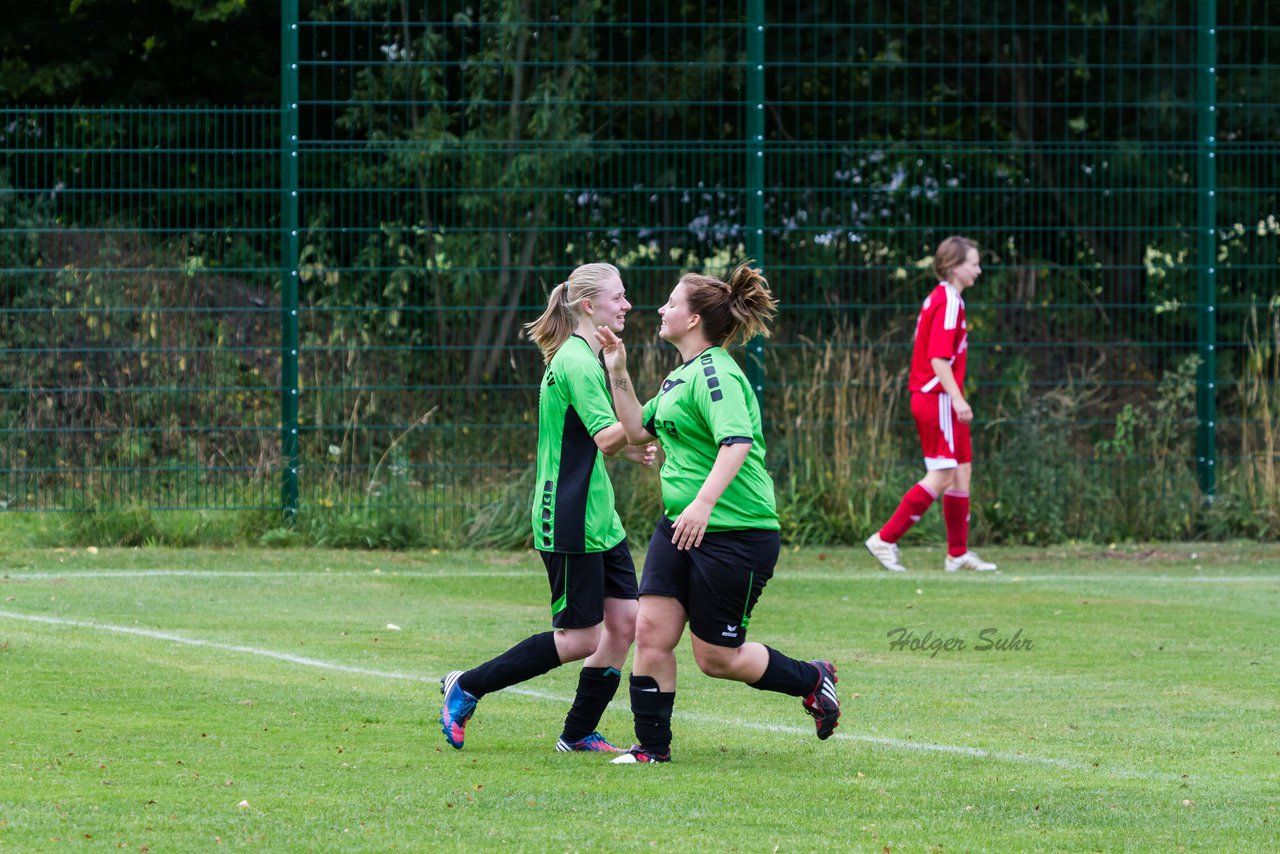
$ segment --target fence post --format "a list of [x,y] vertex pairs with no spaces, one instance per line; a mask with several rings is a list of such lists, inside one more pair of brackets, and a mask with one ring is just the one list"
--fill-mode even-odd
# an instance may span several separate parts
[[1197,300],[1200,306],[1197,341],[1200,360],[1197,387],[1197,466],[1200,489],[1206,500],[1212,504],[1216,488],[1216,277],[1217,256],[1216,201],[1217,165],[1215,156],[1216,134],[1216,0],[1198,0],[1197,63],[1197,179]]
[[[764,84],[765,42],[765,0],[748,0],[746,44],[747,64],[745,77],[746,87],[746,129],[747,133],[746,160],[746,247],[748,256],[754,258],[764,269],[764,172],[765,88]],[[764,338],[756,335],[747,345],[746,373],[755,392],[763,418],[764,406]]]
[[281,209],[282,240],[281,271],[281,418],[282,440],[282,508],[286,522],[292,522],[297,513],[298,497],[298,415],[299,407],[298,352],[299,327],[298,318],[300,240],[299,236],[298,157],[299,122],[298,117],[299,77],[298,0],[282,0],[281,55]]

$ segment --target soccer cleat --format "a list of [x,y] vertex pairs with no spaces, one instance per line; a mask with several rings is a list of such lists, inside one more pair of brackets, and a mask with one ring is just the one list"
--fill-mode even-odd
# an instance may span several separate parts
[[456,749],[460,749],[464,746],[465,727],[475,709],[477,698],[460,687],[458,681],[464,671],[452,671],[441,679],[441,692],[445,697],[440,716],[442,731],[450,745]]
[[865,546],[872,556],[876,558],[885,570],[896,572],[906,571],[906,567],[901,564],[899,549],[896,543],[888,543],[883,541],[877,531],[865,541]]
[[802,700],[805,711],[815,719],[817,737],[823,741],[830,736],[838,724],[841,712],[840,705],[835,685],[838,681],[834,664],[824,660],[816,660],[808,662],[819,670],[820,675],[813,692]]
[[665,763],[671,761],[671,755],[669,750],[664,754],[646,751],[639,745],[633,745],[630,749],[611,760],[611,764]]
[[613,745],[597,732],[594,732],[582,739],[572,742],[567,742],[562,736],[557,740],[556,748],[557,752],[601,752],[620,753],[624,750]]
[[997,569],[997,565],[983,560],[971,550],[957,557],[947,556],[944,563],[945,572],[953,572],[961,570],[986,571],[993,571]]

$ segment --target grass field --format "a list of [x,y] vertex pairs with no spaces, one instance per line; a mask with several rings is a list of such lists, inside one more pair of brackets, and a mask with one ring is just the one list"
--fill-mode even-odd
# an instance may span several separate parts
[[[838,662],[845,714],[834,738],[818,743],[798,701],[701,676],[681,643],[673,764],[615,767],[599,756],[557,754],[553,749],[577,676],[577,664],[481,701],[461,752],[447,748],[437,726],[439,675],[480,662],[547,624],[546,583],[533,554],[122,550],[4,551],[0,591],[0,849],[19,851],[89,848],[146,851],[268,850],[735,851],[1280,850],[1280,719],[1276,645],[1280,635],[1280,550],[1249,543],[988,551],[1001,573],[943,575],[941,549],[907,548],[905,577],[873,570],[865,553],[843,550],[786,552],[751,622],[751,636],[799,657],[828,657]],[[602,723],[604,735],[624,744],[632,739],[624,689]],[[923,648],[893,647],[911,632]]]

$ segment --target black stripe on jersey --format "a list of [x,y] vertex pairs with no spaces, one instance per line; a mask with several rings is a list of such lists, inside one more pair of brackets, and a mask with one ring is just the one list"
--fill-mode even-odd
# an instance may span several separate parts
[[556,486],[554,551],[581,553],[585,547],[585,518],[591,478],[598,448],[575,409],[570,405],[566,410],[562,433],[559,470]]
[[707,383],[707,387],[712,390],[710,396],[712,403],[717,402],[723,399],[723,393],[718,389],[719,383],[712,357],[709,352],[703,354],[699,361],[703,364],[703,372]]

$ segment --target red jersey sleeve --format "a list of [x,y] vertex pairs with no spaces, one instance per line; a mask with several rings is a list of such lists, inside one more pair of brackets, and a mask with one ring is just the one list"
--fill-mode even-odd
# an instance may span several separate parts
[[963,320],[963,302],[959,294],[949,287],[941,284],[935,291],[934,298],[939,302],[932,314],[926,356],[930,359],[934,358],[951,359],[958,354],[965,331]]

